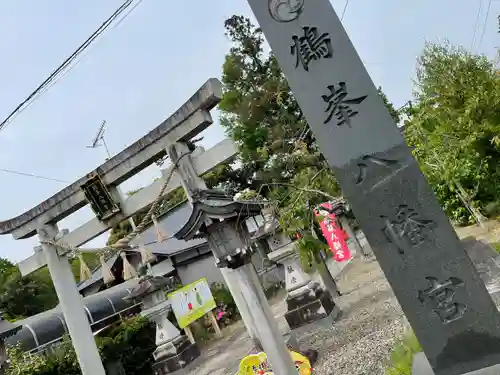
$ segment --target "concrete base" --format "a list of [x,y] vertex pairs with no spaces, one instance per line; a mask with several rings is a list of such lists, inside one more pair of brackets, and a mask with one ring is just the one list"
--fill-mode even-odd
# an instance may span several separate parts
[[340,312],[336,306],[331,296],[328,292],[321,289],[316,290],[311,290],[311,292],[303,295],[287,298],[287,303],[288,311],[284,315],[287,322],[292,330],[331,316],[333,322],[338,316]]
[[[412,371],[411,375],[435,375],[435,374],[424,353],[420,352],[415,355],[413,360]],[[500,365],[497,365],[470,372],[464,373],[462,375],[500,375]]]
[[156,362],[153,366],[154,375],[164,375],[178,370],[185,367],[195,359],[200,356],[200,350],[196,344],[191,344],[184,336],[182,342],[176,344],[175,353],[168,349],[169,354],[159,357],[160,353],[164,351],[155,351]]

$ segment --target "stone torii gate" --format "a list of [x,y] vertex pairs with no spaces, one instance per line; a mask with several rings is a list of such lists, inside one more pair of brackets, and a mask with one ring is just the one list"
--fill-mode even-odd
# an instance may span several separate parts
[[[38,234],[42,246],[35,247],[35,254],[19,263],[19,268],[23,276],[47,265],[51,275],[83,375],[106,375],[84,309],[81,296],[78,292],[68,259],[72,248],[80,246],[102,234],[118,223],[141,211],[145,211],[161,198],[182,185],[182,178],[174,171],[175,165],[169,166],[160,179],[124,200],[119,199],[118,185],[125,181],[167,154],[167,148],[177,142],[187,142],[213,123],[210,111],[220,100],[222,93],[221,83],[216,78],[211,78],[180,108],[152,131],[84,177],[76,181],[50,198],[24,213],[12,219],[0,222],[0,234],[12,234],[15,239],[25,239]],[[229,160],[236,155],[237,149],[233,142],[227,139],[201,154],[190,155],[190,159],[198,175],[208,172],[216,166]],[[91,205],[96,217],[72,231],[59,231],[56,223],[87,205]]]

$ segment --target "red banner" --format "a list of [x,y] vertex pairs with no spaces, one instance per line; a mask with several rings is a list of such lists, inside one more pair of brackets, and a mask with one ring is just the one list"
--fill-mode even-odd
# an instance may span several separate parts
[[337,225],[336,215],[327,211],[333,209],[330,203],[327,202],[320,205],[318,210],[314,211],[315,215],[323,218],[319,223],[323,234],[333,254],[334,260],[338,262],[346,261],[351,259],[351,254],[346,241],[348,237],[347,233]]

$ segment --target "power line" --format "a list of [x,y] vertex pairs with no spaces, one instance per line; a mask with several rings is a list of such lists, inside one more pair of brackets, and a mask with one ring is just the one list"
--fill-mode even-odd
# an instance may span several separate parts
[[[74,64],[67,69],[61,72],[51,83],[44,87],[43,91],[40,92],[38,96],[39,97],[42,95],[63,78],[75,68],[83,59],[87,55],[89,51],[85,50],[80,54],[79,58],[75,60]],[[111,28],[117,28],[128,16],[143,0],[138,0],[136,4],[118,21]],[[33,104],[34,100],[19,111],[16,116],[23,112],[24,110],[28,108],[29,104]],[[98,42],[98,39],[94,44]]]
[[345,15],[347,8],[349,4],[349,0],[346,0],[345,4],[340,20],[342,21]]
[[[64,75],[75,66],[81,59],[76,62],[72,67],[64,72],[66,68],[100,36],[120,15],[132,5],[133,0],[126,0],[106,21],[102,23],[100,27],[81,45],[56,69],[22,102],[0,123],[0,131],[4,129],[10,122],[33,102],[35,98],[42,94]],[[139,0],[139,2],[127,13],[123,17],[116,26],[124,20],[143,0]]]
[[6,169],[0,168],[0,172],[3,172],[18,175],[40,179],[58,182],[65,183],[69,183],[68,181],[52,178],[44,176],[27,173],[17,171],[13,170]]
[[479,0],[479,5],[478,9],[475,23],[474,27],[474,31],[471,44],[471,50],[473,49],[475,42],[477,32],[479,24],[479,22],[482,6],[483,1],[481,0]]
[[481,45],[483,40],[487,24],[490,11],[491,10],[492,0],[489,0],[486,14],[485,19],[482,30],[480,38],[478,43],[478,47],[479,49]]

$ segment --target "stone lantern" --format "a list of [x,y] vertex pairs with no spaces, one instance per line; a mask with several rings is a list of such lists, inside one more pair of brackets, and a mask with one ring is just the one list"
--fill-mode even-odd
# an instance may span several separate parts
[[257,241],[266,240],[268,246],[270,251],[271,252],[291,242],[290,238],[284,231],[280,229],[280,225],[279,220],[275,217],[273,207],[266,207],[261,210],[261,213],[264,219],[264,223],[257,230],[253,235],[252,238],[253,241]]
[[173,289],[173,285],[172,278],[157,276],[146,275],[141,278],[138,286],[134,288],[126,299],[140,300],[142,305],[141,315],[156,323],[156,342],[157,348],[153,354],[155,361],[153,368],[155,375],[162,375],[176,371],[186,366],[201,354],[199,349],[195,343],[191,343],[168,319],[168,314],[170,311],[170,304],[166,296],[167,292]]
[[[230,290],[247,329],[254,342],[256,348],[263,349],[267,352],[270,346],[275,349],[286,342],[291,347],[298,348],[294,335],[286,335],[285,339],[278,331],[271,313],[261,285],[251,261],[252,249],[251,245],[253,241],[245,224],[246,219],[260,214],[263,202],[251,201],[236,201],[222,192],[211,190],[198,191],[192,202],[192,213],[187,223],[174,236],[179,239],[189,240],[195,237],[202,237],[206,238],[214,255],[216,264],[225,276]],[[288,351],[284,356],[289,357]],[[267,350],[265,345],[269,345]]]
[[249,261],[252,251],[250,247],[251,240],[244,223],[246,218],[260,214],[261,203],[253,201],[235,201],[223,192],[214,190],[203,190],[198,192],[194,200],[191,214],[187,222],[174,236],[178,239],[188,240],[197,237],[202,237],[206,238],[214,255],[216,265],[220,268],[228,268],[235,269]]
[[295,249],[295,243],[290,240],[285,244],[268,254],[270,260],[283,265],[285,272],[285,282],[287,293],[286,304],[287,302],[287,311],[285,314],[285,318],[292,330],[319,320],[330,319],[332,324],[339,315],[340,311],[336,305],[329,291],[324,289],[319,282],[312,280],[308,274],[302,270],[300,263],[299,256]]

